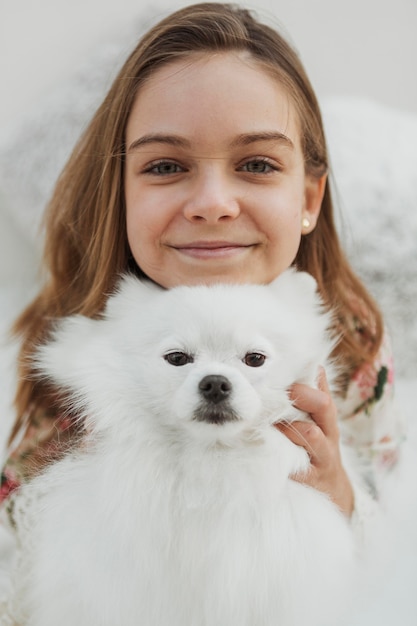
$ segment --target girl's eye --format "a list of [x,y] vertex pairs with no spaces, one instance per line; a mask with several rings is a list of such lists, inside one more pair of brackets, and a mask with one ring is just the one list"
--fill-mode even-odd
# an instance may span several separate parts
[[163,358],[170,364],[174,366],[182,366],[194,362],[193,356],[181,351],[173,351],[165,354]]
[[274,171],[278,171],[279,168],[275,165],[271,163],[268,159],[262,158],[256,158],[258,159],[253,159],[243,164],[239,169],[247,172],[253,174],[267,174]]
[[260,353],[252,352],[254,353],[247,353],[243,359],[243,361],[247,366],[252,367],[258,367],[262,366],[265,362],[266,360],[266,356]]
[[167,175],[171,175],[176,174],[184,170],[176,163],[171,161],[160,161],[156,162],[150,164],[144,171],[146,173],[162,176]]

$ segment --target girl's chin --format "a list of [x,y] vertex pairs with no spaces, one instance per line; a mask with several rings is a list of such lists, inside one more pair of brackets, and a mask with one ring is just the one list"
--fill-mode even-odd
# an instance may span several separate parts
[[202,285],[209,286],[220,283],[227,284],[265,284],[271,282],[275,276],[265,275],[261,272],[250,271],[241,266],[240,268],[220,267],[205,267],[203,272],[194,266],[194,271],[184,271],[172,269],[168,277],[166,275],[162,275],[151,277],[155,282],[166,288],[170,288],[180,286],[193,286]]
[[156,261],[152,266],[144,267],[144,273],[154,282],[165,288],[180,286],[212,285],[220,283],[231,284],[265,284],[270,282],[283,270],[271,271],[271,264],[255,253],[256,247],[243,247],[218,250],[195,248],[175,249],[175,254],[171,254]]

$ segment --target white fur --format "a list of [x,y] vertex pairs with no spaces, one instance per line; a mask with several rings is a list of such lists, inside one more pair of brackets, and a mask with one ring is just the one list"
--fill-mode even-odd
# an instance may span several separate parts
[[[84,413],[90,434],[84,448],[55,464],[23,491],[20,506],[21,562],[14,602],[17,622],[30,626],[288,626],[333,626],[341,623],[354,566],[353,542],[348,522],[327,497],[288,478],[308,469],[308,456],[271,425],[275,422],[301,417],[288,399],[287,389],[295,380],[314,384],[318,365],[327,363],[331,345],[328,335],[329,316],[323,312],[312,277],[289,270],[269,286],[181,287],[165,291],[131,277],[123,278],[118,293],[110,298],[103,319],[94,321],[80,316],[65,319],[55,330],[53,341],[38,350],[38,370],[72,392],[74,403]],[[224,424],[196,421],[196,407],[202,404],[198,383],[207,375],[223,375],[233,386],[228,406],[237,418]],[[163,356],[174,350],[193,355],[194,362],[179,366],[170,365]],[[266,355],[264,366],[250,367],[241,360],[252,351]]]

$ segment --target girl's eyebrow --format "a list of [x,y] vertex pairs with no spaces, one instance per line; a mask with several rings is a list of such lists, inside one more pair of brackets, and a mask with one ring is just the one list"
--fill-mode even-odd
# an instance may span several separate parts
[[273,131],[263,131],[261,132],[247,133],[240,135],[232,141],[231,147],[245,146],[253,143],[262,141],[277,142],[282,143],[293,149],[294,145],[293,141],[287,136],[281,132]]
[[189,148],[191,145],[189,141],[182,137],[174,135],[169,135],[159,134],[151,134],[145,135],[133,141],[128,148],[128,152],[132,151],[144,145],[152,143],[159,143],[171,145],[177,147],[185,147]]
[[[290,138],[280,132],[274,131],[260,131],[262,132],[245,133],[238,136],[230,143],[231,148],[243,146],[262,141],[276,142],[284,144],[288,147],[294,149],[294,144]],[[153,143],[158,143],[167,144],[175,147],[190,148],[192,144],[188,140],[180,136],[174,135],[168,135],[155,133],[145,135],[133,141],[128,148],[128,153],[140,147]]]

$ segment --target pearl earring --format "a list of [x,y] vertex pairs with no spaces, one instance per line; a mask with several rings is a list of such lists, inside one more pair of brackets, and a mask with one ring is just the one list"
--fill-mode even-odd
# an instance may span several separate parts
[[304,217],[302,220],[302,228],[304,229],[308,229],[310,226],[310,222],[308,218]]

